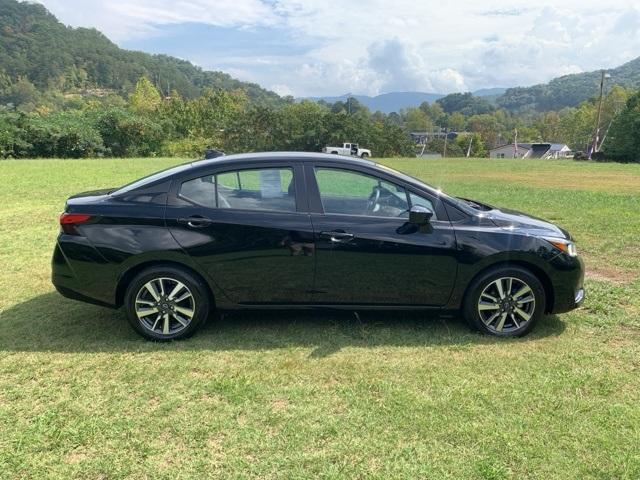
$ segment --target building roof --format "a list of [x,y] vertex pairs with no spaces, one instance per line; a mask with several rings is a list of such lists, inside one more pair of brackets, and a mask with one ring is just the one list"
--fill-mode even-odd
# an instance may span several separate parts
[[564,149],[565,148],[569,149],[568,145],[561,143],[552,143],[550,149],[552,151],[560,151]]
[[[559,143],[537,142],[535,143],[518,143],[518,148],[522,148],[530,150],[536,147],[546,146],[548,151],[559,151],[565,148],[570,148],[565,144]],[[506,147],[514,147],[514,142],[506,144],[490,149],[490,151],[497,150]]]

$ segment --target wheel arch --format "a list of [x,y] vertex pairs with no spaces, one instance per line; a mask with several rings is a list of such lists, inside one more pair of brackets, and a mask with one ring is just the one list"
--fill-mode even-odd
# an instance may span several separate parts
[[212,303],[212,307],[215,308],[215,296],[211,286],[204,276],[195,269],[181,262],[170,260],[148,260],[134,265],[125,271],[120,277],[117,284],[115,297],[116,307],[121,307],[124,302],[124,297],[127,289],[132,280],[141,272],[149,268],[163,266],[172,267],[186,270],[199,279],[206,288],[207,292]]
[[529,271],[540,281],[544,289],[545,295],[545,306],[544,313],[550,313],[553,309],[555,299],[553,286],[550,278],[545,271],[533,263],[522,260],[503,260],[486,266],[477,272],[466,285],[462,304],[464,304],[464,301],[469,293],[471,285],[473,285],[477,278],[487,273],[488,271],[500,268],[519,267]]

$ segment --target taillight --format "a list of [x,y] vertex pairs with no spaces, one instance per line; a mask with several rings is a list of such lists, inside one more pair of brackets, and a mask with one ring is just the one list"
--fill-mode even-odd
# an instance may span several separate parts
[[76,225],[88,222],[92,218],[91,215],[86,214],[64,213],[60,217],[60,223],[62,231],[66,234],[71,235],[80,235],[76,229]]

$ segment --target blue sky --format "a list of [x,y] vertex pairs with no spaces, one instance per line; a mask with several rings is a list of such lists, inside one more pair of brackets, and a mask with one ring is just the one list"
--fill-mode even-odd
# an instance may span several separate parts
[[565,0],[556,2],[535,0],[458,0],[454,2],[423,0],[129,0],[39,0],[64,23],[75,26],[96,27],[122,47],[156,53],[165,53],[188,60],[206,69],[224,71],[238,78],[258,83],[279,93],[297,96],[339,95],[348,92],[373,95],[386,92],[411,90],[444,93],[499,86],[532,85],[565,74],[617,66],[640,55],[640,2],[627,0]]

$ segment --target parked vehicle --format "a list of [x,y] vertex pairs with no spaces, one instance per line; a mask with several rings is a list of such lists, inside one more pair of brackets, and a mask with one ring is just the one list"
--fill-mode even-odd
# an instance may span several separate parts
[[344,143],[342,147],[332,146],[328,146],[322,149],[323,153],[327,153],[337,155],[343,155],[360,157],[365,159],[371,156],[371,150],[359,148],[359,145],[355,143]]
[[111,307],[124,307],[129,322],[141,335],[154,340],[179,339],[193,334],[215,309],[300,308],[461,310],[470,324],[485,333],[505,337],[525,335],[545,313],[560,313],[576,308],[583,300],[583,264],[569,233],[549,222],[477,201],[451,197],[411,177],[371,161],[330,155],[295,153],[259,153],[221,157],[181,165],[154,174],[123,187],[77,194],[67,200],[53,257],[52,281],[62,295]]

